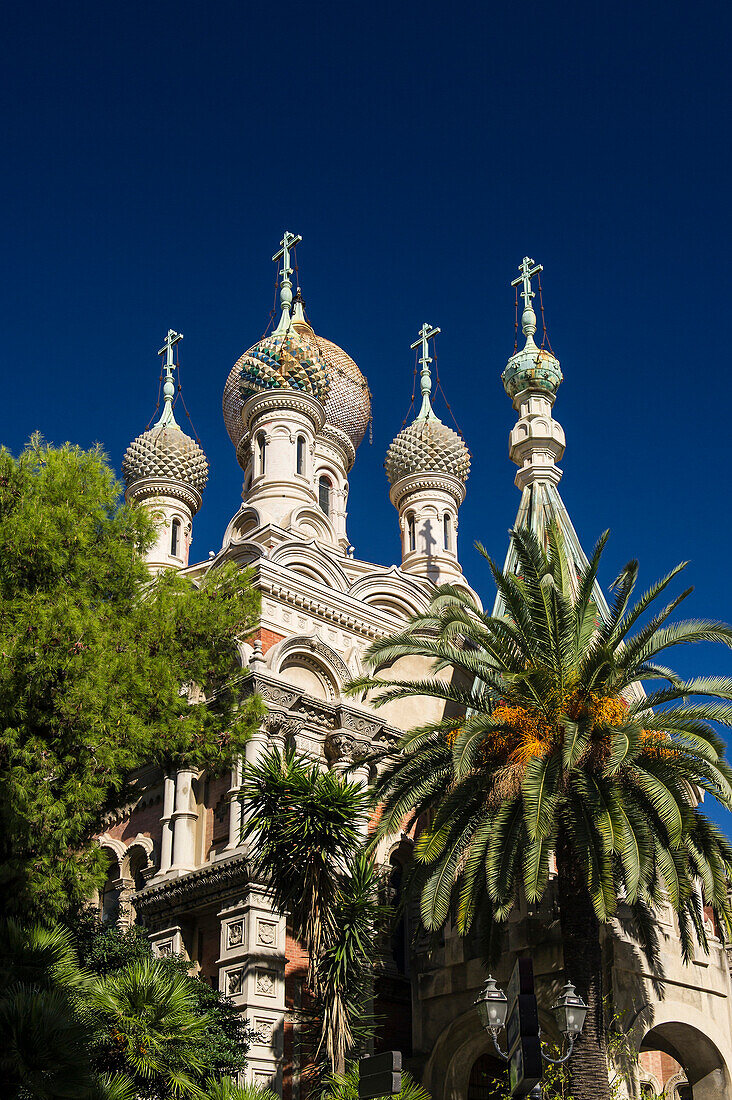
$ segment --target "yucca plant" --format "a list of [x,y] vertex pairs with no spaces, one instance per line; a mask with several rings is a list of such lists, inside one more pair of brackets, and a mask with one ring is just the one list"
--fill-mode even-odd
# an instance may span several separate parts
[[327,1064],[333,1072],[344,1072],[346,1056],[370,1028],[366,1010],[382,910],[378,902],[377,876],[372,858],[365,853],[362,829],[370,798],[361,785],[298,756],[292,747],[283,753],[274,748],[245,770],[240,796],[245,820],[242,836],[248,840],[254,875],[268,885],[276,909],[289,914],[293,932],[308,954],[307,986],[311,997],[317,1035],[314,1042],[316,1062]]
[[[444,719],[409,732],[377,781],[374,796],[383,808],[378,835],[387,835],[423,814],[429,822],[415,848],[423,923],[429,930],[442,927],[454,900],[459,931],[466,935],[477,917],[504,922],[522,894],[530,904],[542,899],[555,866],[565,969],[590,1004],[584,1036],[570,1067],[570,1090],[577,1100],[609,1100],[607,1048],[603,1009],[600,927],[614,919],[621,899],[630,907],[641,943],[655,904],[667,897],[677,912],[684,956],[690,958],[694,937],[706,947],[702,904],[711,905],[722,928],[729,929],[727,877],[732,861],[732,846],[698,806],[701,791],[732,808],[732,775],[716,725],[732,726],[732,678],[682,679],[659,661],[666,650],[681,644],[715,641],[732,646],[732,628],[714,621],[669,622],[690,588],[656,611],[656,601],[685,566],[676,567],[631,606],[638,573],[638,562],[629,562],[615,582],[610,610],[597,597],[597,574],[607,535],[602,536],[587,567],[570,561],[558,530],[551,528],[544,546],[530,529],[513,531],[518,560],[516,574],[502,571],[487,558],[507,613],[499,618],[480,610],[466,591],[446,585],[437,590],[426,613],[414,617],[400,634],[372,644],[366,659],[374,674],[351,684],[352,692],[370,690],[375,705],[416,695],[437,698],[446,704]],[[422,656],[431,673],[417,682],[389,678],[384,669],[403,656]]]

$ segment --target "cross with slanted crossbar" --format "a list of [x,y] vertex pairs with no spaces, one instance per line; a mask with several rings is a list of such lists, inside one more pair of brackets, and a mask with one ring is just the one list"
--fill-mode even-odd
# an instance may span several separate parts
[[175,345],[183,339],[183,335],[175,332],[174,330],[169,329],[163,347],[159,350],[158,355],[166,355],[164,366],[166,374],[169,378],[172,374],[174,369],[173,356],[173,349]]
[[544,270],[542,264],[535,264],[534,260],[526,256],[518,268],[521,274],[510,283],[512,287],[523,284],[523,289],[520,295],[524,298],[525,308],[531,307],[531,300],[535,295],[531,288],[531,278]]
[[289,276],[292,272],[290,265],[290,249],[302,241],[302,237],[286,231],[280,244],[280,249],[272,258],[273,261],[283,260],[283,266],[280,272],[284,282],[289,282]]
[[426,322],[421,326],[419,337],[411,346],[412,350],[421,347],[422,351],[422,355],[419,360],[425,370],[425,366],[433,361],[428,355],[428,341],[442,331],[437,327],[432,327]]

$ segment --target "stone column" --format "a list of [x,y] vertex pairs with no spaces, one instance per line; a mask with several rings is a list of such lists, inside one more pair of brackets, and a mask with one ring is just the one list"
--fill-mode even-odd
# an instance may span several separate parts
[[163,809],[161,818],[162,830],[159,874],[165,874],[170,868],[172,861],[172,854],[173,834],[171,818],[174,810],[175,783],[173,778],[165,776],[163,787]]
[[172,851],[173,859],[171,870],[182,872],[193,870],[195,866],[195,831],[198,815],[194,798],[193,783],[196,773],[187,769],[181,769],[176,773],[175,786],[175,809],[171,816],[173,839]]

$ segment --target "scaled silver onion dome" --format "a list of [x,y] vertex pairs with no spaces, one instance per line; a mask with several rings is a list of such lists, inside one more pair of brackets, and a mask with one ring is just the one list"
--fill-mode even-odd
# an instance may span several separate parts
[[[294,319],[292,325],[300,340],[310,351],[310,357],[323,361],[327,384],[318,396],[323,401],[327,422],[345,432],[357,449],[363,438],[371,418],[371,395],[365,378],[352,358],[336,344],[316,335],[306,321]],[[239,457],[241,443],[245,433],[242,417],[242,409],[246,399],[243,390],[245,362],[251,354],[253,348],[235,363],[226,381],[223,397],[223,415],[227,431]]]
[[127,488],[146,477],[178,481],[192,488],[200,495],[207,482],[209,465],[202,449],[195,441],[181,430],[175,420],[165,423],[158,423],[132,441],[125,454],[122,463],[122,474]]
[[389,481],[393,485],[401,479],[415,474],[442,473],[450,475],[463,482],[467,480],[470,467],[470,454],[463,440],[459,434],[445,425],[433,413],[426,417],[418,417],[398,434],[389,447],[384,465]]

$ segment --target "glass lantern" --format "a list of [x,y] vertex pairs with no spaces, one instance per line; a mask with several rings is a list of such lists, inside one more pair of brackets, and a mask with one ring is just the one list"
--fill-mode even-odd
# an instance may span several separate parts
[[551,1007],[560,1032],[573,1041],[582,1032],[588,1008],[581,996],[577,994],[574,985],[567,981],[556,1003]]
[[490,1032],[498,1032],[504,1027],[506,1020],[508,1005],[506,994],[497,985],[495,979],[489,975],[481,992],[475,1003],[482,1026]]

